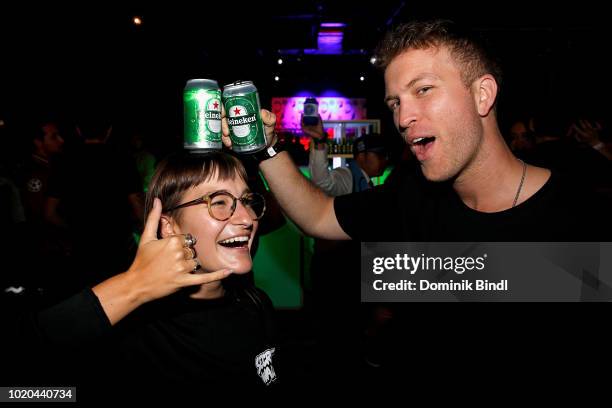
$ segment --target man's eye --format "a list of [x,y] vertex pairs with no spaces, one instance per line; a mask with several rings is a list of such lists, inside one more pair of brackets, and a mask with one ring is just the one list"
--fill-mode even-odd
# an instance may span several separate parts
[[417,92],[417,94],[422,95],[426,93],[433,88],[430,86],[424,86],[426,87],[419,88]]
[[399,101],[392,101],[388,103],[389,110],[390,109],[392,111],[396,110],[399,106]]

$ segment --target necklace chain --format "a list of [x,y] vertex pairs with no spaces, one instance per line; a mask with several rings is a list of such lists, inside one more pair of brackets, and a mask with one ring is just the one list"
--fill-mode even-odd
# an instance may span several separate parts
[[526,174],[527,165],[526,164],[523,160],[519,159],[518,160],[523,164],[523,168],[521,180],[515,197],[513,203],[512,207],[515,207],[522,189]]

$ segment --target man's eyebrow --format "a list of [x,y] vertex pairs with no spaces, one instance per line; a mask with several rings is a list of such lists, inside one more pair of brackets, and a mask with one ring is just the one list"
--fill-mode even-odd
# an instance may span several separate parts
[[[436,80],[439,78],[435,75],[430,73],[424,73],[411,80],[404,88],[407,89],[413,88],[415,84],[422,80],[427,79],[432,79]],[[386,103],[391,100],[395,100],[399,99],[399,96],[395,95],[390,95],[386,97],[385,96],[384,102]]]
[[384,102],[386,105],[389,101],[394,100],[398,100],[399,98],[398,96],[394,95],[389,95],[384,98]]
[[416,83],[425,79],[430,79],[437,80],[438,78],[439,77],[431,73],[423,73],[411,80],[405,87],[406,88],[412,88]]

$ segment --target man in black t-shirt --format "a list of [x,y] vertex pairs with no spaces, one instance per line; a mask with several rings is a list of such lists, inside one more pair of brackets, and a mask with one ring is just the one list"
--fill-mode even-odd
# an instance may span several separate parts
[[[386,104],[392,112],[395,125],[418,162],[416,168],[409,168],[396,176],[392,185],[334,198],[327,196],[302,176],[286,153],[279,151],[274,134],[275,116],[266,110],[261,112],[270,145],[259,157],[261,170],[286,214],[307,234],[324,239],[354,239],[364,241],[408,241],[412,240],[453,241],[561,241],[600,240],[609,236],[609,210],[600,210],[599,204],[563,184],[550,170],[525,163],[515,157],[504,141],[498,125],[495,105],[501,80],[499,69],[478,45],[446,21],[405,23],[389,33],[376,52],[377,61],[384,70]],[[390,358],[401,371],[403,384],[411,384],[405,374],[412,372],[423,378],[433,378],[450,364],[453,370],[469,366],[477,367],[483,359],[486,373],[491,365],[525,369],[524,362],[533,363],[533,351],[539,351],[538,360],[549,366],[549,356],[540,350],[565,338],[573,323],[580,321],[567,314],[552,315],[541,309],[516,316],[496,309],[495,318],[467,312],[465,308],[447,307],[433,317],[430,306],[401,304],[404,318],[394,318],[393,343],[387,345]],[[528,330],[530,339],[543,337],[535,348],[516,347],[509,353],[500,347],[502,340],[521,339]],[[346,277],[347,291],[358,294],[358,270],[348,269],[336,271]],[[231,145],[227,121],[223,118],[224,144]]]
[[[600,218],[595,225],[604,225],[608,214],[599,210],[598,203],[565,186],[547,169],[527,164],[514,156],[504,141],[498,125],[495,105],[501,80],[501,71],[480,45],[446,21],[405,23],[389,33],[376,52],[378,65],[384,70],[386,102],[393,115],[394,123],[418,162],[417,168],[396,176],[393,185],[334,198],[327,196],[304,178],[284,152],[276,153],[275,145],[265,151],[260,167],[283,209],[307,234],[324,239],[354,239],[365,241],[447,240],[451,241],[574,240],[602,238],[600,233],[589,238],[588,230],[595,226],[583,215],[595,214]],[[262,115],[270,141],[274,145],[274,116],[263,109]],[[224,121],[224,142],[230,146],[227,125]]]
[[32,151],[30,156],[19,169],[17,179],[25,216],[25,227],[19,232],[30,241],[30,245],[26,247],[20,245],[16,252],[11,255],[17,259],[24,257],[33,257],[26,272],[19,271],[19,281],[23,282],[30,290],[50,289],[54,283],[49,274],[44,272],[44,268],[57,264],[58,260],[63,256],[62,245],[62,237],[44,222],[44,207],[48,186],[48,179],[53,169],[57,164],[63,150],[64,140],[60,132],[60,125],[52,117],[43,117],[38,120],[33,120],[27,131],[32,143]]

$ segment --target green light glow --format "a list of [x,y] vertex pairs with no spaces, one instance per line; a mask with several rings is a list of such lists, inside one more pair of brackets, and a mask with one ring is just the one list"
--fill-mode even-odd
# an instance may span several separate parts
[[387,178],[390,174],[394,167],[392,166],[388,166],[385,170],[381,176],[372,178],[373,183],[375,186],[378,185],[384,184]]
[[195,93],[194,98],[197,99],[200,104],[206,103],[209,97],[209,96],[206,90],[200,89]]

